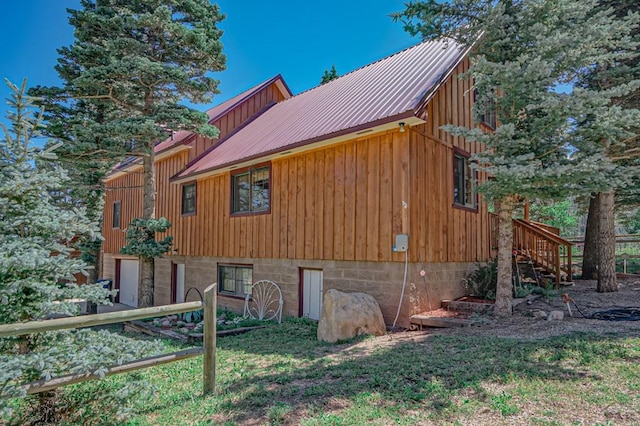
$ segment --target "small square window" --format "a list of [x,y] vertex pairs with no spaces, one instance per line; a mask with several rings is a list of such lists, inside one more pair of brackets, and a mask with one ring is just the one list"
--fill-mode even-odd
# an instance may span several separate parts
[[196,182],[191,184],[186,184],[182,186],[182,214],[185,215],[196,214]]
[[453,176],[454,205],[473,209],[477,209],[477,201],[475,177],[474,171],[470,166],[469,157],[459,153],[454,153]]
[[121,226],[121,201],[115,201],[113,204],[113,214],[112,227],[115,228],[120,228]]
[[251,292],[252,280],[252,266],[240,265],[218,265],[218,271],[219,275],[218,280],[219,284],[219,293],[236,296],[244,297]]
[[232,176],[232,213],[250,213],[267,212],[269,209],[270,195],[270,167],[268,166],[237,173]]

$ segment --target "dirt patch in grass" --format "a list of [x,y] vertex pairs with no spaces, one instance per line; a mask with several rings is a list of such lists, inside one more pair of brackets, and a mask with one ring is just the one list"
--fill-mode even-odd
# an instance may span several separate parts
[[[610,293],[596,293],[596,281],[577,280],[573,286],[563,287],[545,297],[541,295],[516,306],[511,317],[498,320],[487,314],[473,314],[471,326],[458,328],[425,328],[419,331],[403,331],[365,339],[360,342],[332,346],[330,358],[337,357],[341,359],[347,357],[367,356],[375,350],[394,346],[403,342],[412,343],[424,341],[434,335],[458,335],[502,337],[528,340],[542,339],[570,334],[576,332],[590,332],[602,334],[617,333],[632,336],[640,336],[640,321],[609,321],[585,318],[580,313],[588,317],[595,312],[618,308],[640,307],[640,278],[618,278],[619,291]],[[564,320],[552,321],[534,318],[534,311],[564,311]],[[471,314],[439,309],[428,313],[434,316],[465,318]],[[562,293],[567,293],[574,302],[571,306],[573,317],[569,317],[567,308],[562,298]]]
[[[619,291],[610,293],[596,293],[596,281],[576,281],[573,286],[563,287],[553,292],[546,297],[541,295],[527,302],[515,306],[512,317],[502,320],[496,320],[489,316],[485,316],[486,322],[470,327],[454,331],[458,333],[485,335],[500,337],[511,337],[525,339],[538,339],[578,332],[617,333],[622,333],[636,336],[640,334],[640,321],[608,321],[589,318],[593,313],[618,308],[640,308],[640,278],[627,278],[618,280]],[[565,319],[558,321],[550,321],[533,317],[536,311],[543,311],[547,314],[552,311],[562,311]],[[567,307],[562,298],[564,292],[573,300],[570,305],[574,317],[570,317]]]

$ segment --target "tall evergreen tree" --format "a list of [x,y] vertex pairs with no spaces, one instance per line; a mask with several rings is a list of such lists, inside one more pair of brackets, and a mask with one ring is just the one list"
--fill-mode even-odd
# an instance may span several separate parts
[[100,141],[109,152],[121,153],[124,146],[128,155],[141,157],[143,165],[143,216],[131,226],[139,231],[124,251],[140,256],[139,306],[153,306],[154,258],[160,255],[167,249],[170,239],[155,243],[155,232],[165,230],[169,224],[164,218],[156,219],[155,208],[156,192],[154,162],[154,145],[172,131],[193,130],[209,137],[216,137],[218,133],[215,127],[209,125],[207,114],[179,104],[185,100],[196,103],[209,102],[217,90],[218,82],[209,76],[209,72],[223,70],[225,63],[220,37],[223,33],[216,26],[223,18],[217,6],[205,0],[81,0],[82,10],[70,10],[70,23],[75,29],[75,40],[72,46],[60,50],[61,57],[57,69],[64,81],[67,94],[83,102],[83,112],[88,108],[92,113],[82,116],[85,132],[79,141]]
[[615,172],[615,166],[594,140],[574,132],[573,122],[582,115],[607,113],[607,120],[598,121],[603,129],[617,135],[623,134],[631,117],[627,114],[614,115],[609,109],[611,97],[626,93],[628,86],[617,86],[607,93],[582,90],[562,93],[554,89],[560,84],[571,84],[581,79],[584,72],[600,62],[610,63],[629,53],[635,47],[628,38],[635,19],[616,19],[610,11],[594,10],[596,0],[577,1],[569,0],[455,0],[440,3],[434,0],[422,2],[409,2],[406,10],[393,16],[404,22],[406,30],[427,38],[446,36],[472,48],[471,67],[466,77],[473,77],[477,95],[475,107],[476,118],[488,107],[495,109],[499,125],[490,134],[477,129],[447,126],[448,131],[485,145],[486,150],[477,156],[478,167],[493,177],[480,188],[488,198],[497,202],[499,219],[498,284],[495,308],[496,316],[511,315],[512,285],[511,256],[513,244],[512,215],[520,197],[539,198],[557,198],[572,192],[605,188],[608,182],[619,177]]
[[[104,125],[108,104],[94,102],[90,104],[82,100],[71,97],[72,90],[70,86],[65,89],[57,87],[45,87],[35,86],[28,91],[44,109],[43,119],[46,125],[42,131],[48,137],[65,143],[56,149],[57,163],[69,173],[70,184],[65,193],[64,200],[71,205],[85,207],[89,218],[101,225],[105,190],[104,177],[123,156],[127,155],[128,145],[122,143],[119,138],[101,135],[94,130],[94,124]],[[100,252],[102,244],[100,239],[78,241],[77,246],[81,251],[82,259],[90,265],[88,282],[94,283],[101,274]],[[59,65],[57,69],[63,80],[69,84],[74,75],[69,75],[70,68]],[[64,56],[59,60],[64,63]]]
[[[602,292],[617,291],[615,267],[615,226],[614,203],[618,203],[623,206],[640,206],[640,141],[638,137],[640,123],[636,120],[626,137],[622,136],[612,143],[608,135],[603,135],[602,142],[608,157],[615,161],[619,168],[628,178],[627,186],[610,186],[604,191],[593,194],[589,202],[589,211],[587,221],[582,269],[582,278],[587,279],[598,279],[597,291]],[[623,58],[612,64],[600,64],[588,73],[580,84],[592,90],[608,90],[620,84],[632,84],[640,79],[640,55]],[[601,0],[598,5],[602,9],[612,9],[618,19],[624,19],[631,13],[640,13],[640,5],[637,1],[625,0]],[[640,108],[640,87],[613,99],[613,103],[620,108],[627,110]],[[640,45],[640,27],[636,26],[631,34],[637,46]],[[578,124],[591,128],[593,119],[589,117]]]
[[[26,82],[19,88],[10,84],[13,94],[8,104],[14,109],[6,115],[12,123],[10,129],[0,123],[4,135],[0,141],[0,324],[41,320],[50,316],[79,314],[79,306],[71,299],[82,299],[101,304],[108,303],[109,292],[96,285],[77,285],[73,283],[73,275],[82,271],[87,267],[82,260],[70,257],[72,239],[82,235],[99,238],[96,223],[87,218],[83,208],[62,207],[54,198],[52,194],[66,187],[69,179],[65,171],[56,164],[53,148],[42,150],[32,146],[33,139],[39,137],[42,126],[41,112],[34,108],[31,98],[25,95]],[[70,373],[84,373],[100,371],[106,366],[130,361],[160,350],[159,345],[136,341],[105,331],[80,330],[74,331],[67,330],[29,335],[17,338],[0,338],[0,399],[22,395],[26,392],[20,385],[30,381],[48,378]],[[43,422],[48,423],[55,420],[48,411],[43,413]],[[0,412],[7,410],[7,403],[0,403]]]

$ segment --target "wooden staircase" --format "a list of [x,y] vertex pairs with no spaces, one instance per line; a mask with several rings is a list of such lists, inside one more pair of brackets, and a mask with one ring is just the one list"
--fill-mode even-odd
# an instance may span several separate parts
[[[557,286],[564,282],[571,282],[573,277],[572,270],[572,243],[559,236],[559,229],[542,223],[520,219],[513,219],[513,252],[516,259],[525,259],[533,264],[534,268],[543,271],[553,278]],[[495,239],[497,243],[497,215],[494,219]]]
[[513,219],[514,243],[514,254],[523,256],[531,260],[535,266],[542,269],[555,278],[556,285],[560,285],[562,281],[567,282],[572,282],[572,244],[555,233],[553,228],[546,225],[520,219]]

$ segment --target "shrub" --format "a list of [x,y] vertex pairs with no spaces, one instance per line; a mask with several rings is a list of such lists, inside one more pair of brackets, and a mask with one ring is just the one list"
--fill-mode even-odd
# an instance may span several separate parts
[[493,300],[495,299],[497,284],[497,258],[495,258],[491,261],[484,264],[477,264],[477,269],[464,279],[465,286],[470,296]]

